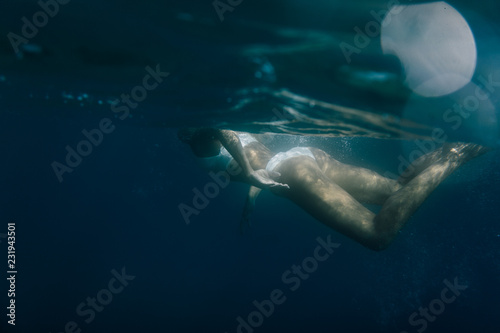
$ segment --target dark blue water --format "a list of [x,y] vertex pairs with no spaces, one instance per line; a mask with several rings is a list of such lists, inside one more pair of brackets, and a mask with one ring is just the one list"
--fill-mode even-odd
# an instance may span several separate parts
[[[14,54],[6,37],[0,41],[0,129],[1,173],[0,246],[2,254],[1,331],[6,332],[386,332],[498,332],[500,236],[498,205],[500,201],[500,156],[497,149],[471,161],[447,178],[417,211],[388,249],[376,254],[323,225],[286,200],[265,191],[258,199],[251,227],[242,234],[238,226],[248,186],[237,182],[221,189],[187,224],[179,209],[180,204],[192,205],[195,189],[201,190],[214,180],[197,166],[190,150],[176,139],[177,127],[188,124],[299,135],[269,139],[270,147],[280,151],[297,145],[318,147],[344,162],[367,167],[385,175],[398,173],[401,161],[420,148],[415,139],[429,139],[434,128],[442,128],[452,140],[467,140],[498,146],[498,122],[477,117],[455,131],[435,113],[457,96],[425,99],[413,95],[405,85],[398,62],[370,49],[347,68],[337,49],[304,54],[295,49],[278,55],[241,56],[246,48],[254,52],[256,45],[288,46],[318,37],[303,35],[305,30],[316,30],[349,40],[353,25],[365,23],[367,11],[386,5],[379,0],[347,4],[319,1],[311,5],[297,1],[242,2],[221,23],[210,1],[182,2],[82,1],[72,0],[30,42],[44,51],[26,49],[21,57]],[[492,1],[476,6],[462,2],[453,3],[473,25],[480,59],[474,83],[498,58],[481,36],[491,37],[491,22],[498,4]],[[123,121],[109,103],[142,82],[147,67],[159,65],[171,74]],[[82,131],[98,129],[104,118],[111,123],[90,153],[58,179],[53,162],[66,164],[67,146],[74,150],[86,138]],[[7,241],[7,223],[16,222],[16,326],[8,324]],[[1,35],[20,30],[22,15],[30,16],[40,9],[35,1],[7,1],[2,4],[0,26]],[[395,75],[383,84],[353,80],[349,75],[372,70]],[[321,252],[329,257],[310,267],[319,239],[338,244]],[[291,37],[272,35],[258,24],[292,28]],[[355,116],[332,107],[340,105],[363,111]],[[290,273],[294,265],[306,265],[311,273]],[[498,90],[489,99],[497,116]],[[427,113],[411,111],[425,104]],[[462,286],[453,293],[448,285]],[[428,317],[420,312],[431,307]],[[288,107],[300,113],[285,113]]]

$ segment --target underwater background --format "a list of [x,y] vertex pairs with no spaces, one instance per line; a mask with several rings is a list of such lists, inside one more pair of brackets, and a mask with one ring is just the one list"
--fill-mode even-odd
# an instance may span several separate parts
[[[421,1],[301,1],[297,0],[157,1],[25,1],[3,0],[0,6],[0,139],[1,159],[0,226],[1,276],[1,332],[375,332],[497,332],[500,327],[500,230],[497,206],[500,202],[499,104],[500,88],[499,3],[495,1],[438,3],[439,8],[459,12],[470,28],[473,44],[473,68],[466,83],[439,95],[425,93],[449,88],[462,79],[453,77],[426,88],[412,86],[409,67],[401,53],[389,54],[382,49],[383,33],[373,33],[361,42],[356,26],[366,33],[366,24],[392,5],[426,3]],[[444,181],[420,207],[387,250],[375,252],[324,226],[289,201],[264,191],[257,200],[251,228],[240,231],[240,220],[248,186],[240,183],[216,187],[216,193],[187,220],[179,208],[182,203],[194,207],[198,190],[203,194],[214,179],[197,165],[191,150],[177,139],[177,129],[186,126],[205,126],[268,134],[262,138],[274,152],[297,146],[319,147],[343,162],[370,168],[389,177],[397,176],[407,161],[438,146],[436,132],[450,141],[474,142],[491,147],[492,151],[467,163]],[[16,282],[15,287],[15,325],[9,324],[8,226],[15,221]],[[313,260],[318,245],[330,256],[323,262]],[[294,273],[294,265],[305,266],[311,273]],[[441,50],[431,36],[425,35],[434,50]],[[34,29],[24,28],[26,21],[41,23]],[[464,60],[471,49],[460,49],[458,53]],[[336,249],[322,246],[330,239]],[[416,68],[422,77],[428,68]],[[411,25],[410,32],[425,29]]]

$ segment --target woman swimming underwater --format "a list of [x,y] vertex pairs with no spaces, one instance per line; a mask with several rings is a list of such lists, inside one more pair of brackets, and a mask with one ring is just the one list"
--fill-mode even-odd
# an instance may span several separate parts
[[[454,143],[446,144],[434,151],[415,160],[398,180],[390,179],[368,169],[345,164],[336,160],[320,149],[309,147],[297,147],[273,155],[270,150],[250,134],[209,128],[200,129],[181,129],[178,134],[180,140],[190,145],[193,152],[207,168],[216,171],[224,170],[236,162],[243,170],[231,180],[246,182],[251,185],[243,217],[248,218],[256,197],[261,189],[268,189],[277,195],[288,198],[322,223],[373,250],[379,251],[388,247],[403,226],[422,203],[445,178],[467,161],[486,152],[487,148],[476,144]],[[362,203],[382,206],[377,215],[365,207]]]

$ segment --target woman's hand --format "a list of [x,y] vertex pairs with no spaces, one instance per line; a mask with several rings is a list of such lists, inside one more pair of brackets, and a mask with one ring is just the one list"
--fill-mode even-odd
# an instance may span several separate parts
[[253,171],[249,176],[249,182],[254,186],[264,189],[272,188],[275,189],[289,189],[289,186],[287,184],[283,184],[275,181],[273,178],[277,178],[281,175],[275,171],[269,172],[264,169],[259,169],[261,170]]

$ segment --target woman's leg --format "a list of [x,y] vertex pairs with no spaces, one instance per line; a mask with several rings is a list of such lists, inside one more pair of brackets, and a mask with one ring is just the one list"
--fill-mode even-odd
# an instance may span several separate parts
[[278,192],[274,190],[270,190],[277,194],[288,198],[302,208],[312,216],[321,222],[335,230],[365,245],[369,243],[373,237],[373,221],[376,215],[365,207],[342,188],[325,175],[319,168],[315,160],[306,156],[300,156],[286,159],[278,165],[275,170],[281,174],[278,181],[288,184],[290,189]]
[[414,174],[411,179],[398,191],[388,198],[375,218],[374,223],[375,232],[382,240],[382,244],[385,243],[389,244],[406,222],[424,201],[444,179],[461,166],[470,160],[487,152],[488,148],[475,144],[458,143],[444,145],[440,151],[441,157],[417,175]]
[[275,170],[281,173],[280,181],[288,184],[290,189],[279,194],[287,197],[305,210],[321,222],[355,240],[367,247],[374,250],[382,250],[388,246],[409,218],[430,194],[444,179],[461,165],[472,158],[484,152],[480,146],[468,144],[460,144],[454,146],[447,154],[416,176],[403,187],[389,196],[376,216],[346,191],[324,174],[316,162],[311,158],[302,156],[289,159],[280,164]]
[[357,200],[363,203],[382,205],[387,199],[391,195],[402,187],[396,180],[391,179],[384,177],[376,172],[368,169],[342,163],[336,160],[320,149],[310,148],[314,155],[322,172],[329,178]]

